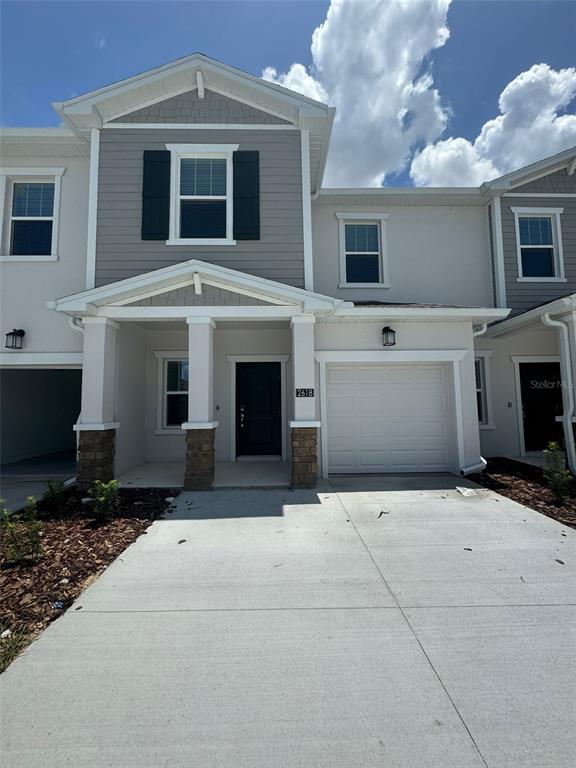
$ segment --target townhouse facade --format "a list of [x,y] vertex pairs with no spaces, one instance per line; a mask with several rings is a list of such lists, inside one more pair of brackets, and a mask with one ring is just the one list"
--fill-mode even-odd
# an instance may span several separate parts
[[[329,107],[195,53],[188,58],[53,106],[63,120],[59,129],[5,129],[1,135],[2,330],[8,347],[0,353],[4,463],[77,446],[79,484],[122,476],[135,468],[153,464],[177,466],[184,488],[204,489],[218,483],[218,467],[245,462],[285,462],[294,486],[312,487],[318,477],[336,473],[471,472],[484,467],[483,455],[520,455],[539,449],[545,437],[573,437],[568,386],[575,355],[572,279],[576,279],[573,215],[576,198],[573,152],[476,189],[328,189],[321,186],[335,111]],[[561,393],[560,413],[554,404],[537,440],[526,437],[526,415],[543,411],[536,394],[550,389]],[[561,386],[533,388],[521,381],[556,375]],[[544,294],[546,321],[529,316]]]

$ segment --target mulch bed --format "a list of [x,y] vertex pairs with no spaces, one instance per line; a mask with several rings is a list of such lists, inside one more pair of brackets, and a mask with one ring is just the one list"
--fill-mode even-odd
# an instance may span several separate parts
[[0,628],[9,629],[22,640],[20,650],[51,622],[64,612],[88,584],[96,578],[105,568],[149,527],[152,521],[161,516],[169,505],[165,498],[177,496],[179,492],[171,489],[121,489],[119,510],[110,521],[99,524],[91,519],[88,505],[82,504],[81,499],[86,495],[69,488],[61,494],[56,509],[49,510],[39,502],[38,518],[42,523],[42,555],[38,561],[25,564],[16,564],[5,561],[4,533],[0,532],[0,592],[2,596],[0,607]]
[[561,505],[556,505],[553,495],[549,489],[542,469],[506,458],[489,459],[487,468],[484,472],[472,475],[469,478],[481,485],[552,518],[565,525],[576,528],[576,479],[572,483],[570,497]]

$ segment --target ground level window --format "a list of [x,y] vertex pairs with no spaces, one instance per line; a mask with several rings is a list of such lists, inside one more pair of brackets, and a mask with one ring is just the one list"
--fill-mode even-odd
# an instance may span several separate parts
[[187,360],[165,360],[165,373],[164,380],[165,384],[164,401],[164,427],[169,428],[179,428],[183,423],[187,421],[188,409],[189,369]]
[[478,420],[480,424],[488,424],[487,403],[486,370],[486,362],[484,358],[475,358],[476,393],[478,414]]

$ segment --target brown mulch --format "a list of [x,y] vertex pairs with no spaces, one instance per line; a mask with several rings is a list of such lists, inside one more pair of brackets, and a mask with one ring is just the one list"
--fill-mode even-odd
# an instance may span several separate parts
[[576,480],[573,480],[569,498],[561,505],[557,505],[549,488],[542,469],[506,458],[488,459],[488,466],[484,472],[472,475],[469,477],[479,484],[556,520],[561,523],[570,527],[576,528]]
[[169,506],[165,498],[177,496],[179,492],[171,489],[121,489],[119,510],[110,521],[99,524],[90,519],[89,505],[82,504],[81,499],[86,495],[71,488],[59,496],[59,503],[55,509],[48,509],[39,502],[38,518],[42,523],[42,554],[38,561],[24,564],[6,562],[3,535],[0,531],[0,591],[2,598],[0,605],[0,627],[22,635],[25,645],[68,608],[86,586],[98,576],[104,569],[148,528],[153,520],[161,516]]

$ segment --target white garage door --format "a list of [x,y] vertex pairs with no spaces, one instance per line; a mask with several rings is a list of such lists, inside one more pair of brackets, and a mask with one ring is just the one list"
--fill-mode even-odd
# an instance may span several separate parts
[[452,467],[452,445],[450,412],[446,368],[440,365],[389,364],[329,364],[326,369],[329,471],[333,473],[382,472],[422,472],[449,471]]

